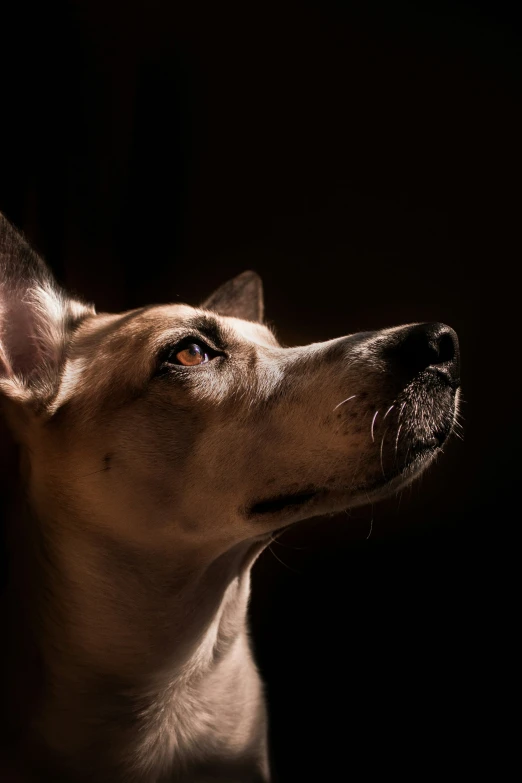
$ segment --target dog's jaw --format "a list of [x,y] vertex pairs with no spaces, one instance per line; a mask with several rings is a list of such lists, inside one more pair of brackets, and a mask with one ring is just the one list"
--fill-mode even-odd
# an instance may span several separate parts
[[[379,501],[402,490],[420,476],[437,458],[452,435],[458,419],[459,411],[460,388],[451,393],[444,419],[444,430],[437,430],[436,424],[411,437],[406,443],[402,443],[402,455],[399,460],[396,448],[404,421],[399,418],[394,435],[395,451],[388,459],[389,466],[384,463],[382,451],[383,438],[381,444],[380,465],[373,477],[363,481],[344,482],[342,476],[323,484],[304,485],[289,491],[284,488],[276,495],[259,497],[244,509],[244,514],[258,523],[272,518],[278,531],[296,522],[312,517],[341,512],[351,508]],[[413,434],[417,430],[413,421],[408,424]]]

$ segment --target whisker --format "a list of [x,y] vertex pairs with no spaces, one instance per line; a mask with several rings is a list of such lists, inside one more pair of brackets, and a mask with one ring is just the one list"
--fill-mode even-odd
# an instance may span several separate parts
[[370,497],[367,491],[365,494],[369,504],[370,504],[372,516],[372,521],[373,523],[374,515],[374,505],[373,501]]
[[268,549],[279,563],[281,564],[289,570],[295,573],[299,574],[302,573],[298,571],[282,561],[275,553],[272,549],[270,544],[268,547]]
[[380,453],[380,457],[381,467],[384,479],[386,479],[386,477],[383,464],[383,449],[385,437],[389,428],[388,426],[385,431],[381,442]]
[[94,475],[101,472],[105,472],[111,469],[110,468],[109,466],[105,466],[102,468],[94,471],[90,473],[77,476],[74,478],[80,479]]
[[354,467],[352,473],[352,479],[349,488],[350,492],[354,485],[358,472],[362,456],[362,450],[359,450],[358,456]]
[[387,411],[383,418],[383,422],[385,420],[388,415],[395,406],[395,405],[392,404]]
[[[304,550],[309,548],[311,547],[300,547],[282,542],[280,541],[272,535],[270,542],[270,544],[274,543],[282,547],[294,550]],[[280,531],[279,535],[280,535],[285,531]]]
[[366,539],[367,541],[370,537],[372,533],[373,527],[373,517],[370,522],[370,529],[368,535],[367,534]]
[[336,409],[350,400],[355,398],[358,395],[352,395],[352,396],[347,398],[334,407],[333,411],[332,412],[336,410]]
[[375,442],[374,433],[374,427],[375,421],[379,412],[379,410],[377,410],[373,417],[371,425],[371,434],[372,442]]
[[397,457],[397,455],[398,443],[401,430],[403,425],[401,423],[398,429],[395,445],[395,453]]
[[404,488],[402,488],[398,493],[398,500],[397,507],[397,511],[399,511],[401,504]]

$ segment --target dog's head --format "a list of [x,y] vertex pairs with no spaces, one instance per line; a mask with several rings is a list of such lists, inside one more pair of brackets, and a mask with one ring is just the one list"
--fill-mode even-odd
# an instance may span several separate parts
[[8,417],[25,450],[29,499],[42,517],[56,524],[101,531],[110,539],[127,540],[153,550],[193,548],[215,554],[236,543],[260,537],[300,519],[337,511],[387,495],[413,479],[432,461],[451,432],[456,420],[459,382],[459,352],[456,334],[444,324],[414,324],[375,332],[361,333],[303,347],[281,347],[271,330],[263,325],[262,284],[257,275],[248,271],[226,284],[198,308],[178,304],[143,308],[118,315],[96,314],[94,309],[70,299],[59,290],[43,263],[8,223],[0,217],[0,386]]

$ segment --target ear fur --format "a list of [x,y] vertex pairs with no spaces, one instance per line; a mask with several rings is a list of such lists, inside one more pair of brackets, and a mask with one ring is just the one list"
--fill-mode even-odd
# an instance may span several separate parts
[[225,316],[230,316],[252,321],[262,322],[264,314],[263,289],[262,281],[258,274],[252,271],[245,271],[221,286],[204,302],[203,307]]
[[69,337],[72,331],[86,316],[94,313],[94,309],[68,297],[57,284],[43,261],[30,246],[24,237],[0,214],[0,394],[22,401],[37,400],[41,401],[52,395],[58,384]]

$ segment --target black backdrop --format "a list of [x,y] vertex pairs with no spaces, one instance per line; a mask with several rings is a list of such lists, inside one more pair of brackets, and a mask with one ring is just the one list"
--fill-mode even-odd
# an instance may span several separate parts
[[512,230],[520,168],[520,28],[511,8],[494,3],[339,3],[175,3],[66,0],[53,3],[3,5],[0,21],[0,209],[25,230],[64,284],[108,311],[168,300],[198,303],[224,278],[254,267],[265,280],[267,313],[284,343],[306,343],[356,331],[416,321],[443,320],[458,330],[463,358],[464,442],[453,439],[435,468],[402,497],[340,517],[299,525],[264,554],[255,568],[251,612],[256,655],[268,686],[274,768],[281,781],[361,779],[388,773],[424,780],[436,771],[444,776],[492,771],[498,776],[509,740],[498,696],[512,685],[503,675],[509,654],[510,592],[505,582],[511,523],[498,499],[509,497],[514,460],[508,411],[516,408],[513,388],[503,388],[501,421],[491,399],[503,373],[487,345],[487,333],[505,321],[507,304],[493,293],[496,282],[508,288],[518,242]]

